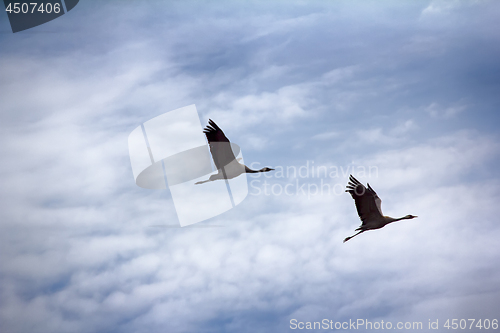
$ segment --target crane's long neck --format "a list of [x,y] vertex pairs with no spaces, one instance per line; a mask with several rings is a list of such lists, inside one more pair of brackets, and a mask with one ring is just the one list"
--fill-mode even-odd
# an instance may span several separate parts
[[406,219],[411,219],[407,216],[406,216],[399,218],[394,218],[387,216],[385,218],[386,225],[387,224],[398,221]]
[[245,172],[248,173],[254,173],[265,172],[265,168],[259,170],[255,170],[251,169],[246,166],[245,167]]

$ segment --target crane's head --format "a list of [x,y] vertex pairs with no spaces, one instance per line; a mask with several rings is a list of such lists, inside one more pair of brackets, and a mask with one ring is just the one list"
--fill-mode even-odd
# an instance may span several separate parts
[[273,171],[274,169],[267,167],[265,167],[261,169],[260,168],[259,172],[266,172]]
[[405,219],[412,219],[417,217],[419,216],[407,215],[406,214]]

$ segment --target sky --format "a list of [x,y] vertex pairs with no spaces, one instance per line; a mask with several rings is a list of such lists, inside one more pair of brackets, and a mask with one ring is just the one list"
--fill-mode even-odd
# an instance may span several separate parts
[[[305,329],[307,323],[327,321],[333,324],[362,320],[374,323],[422,323],[422,328],[395,331],[444,331],[446,320],[500,320],[500,227],[498,223],[500,138],[500,2],[492,1],[152,1],[82,0],[71,12],[38,27],[12,34],[6,14],[0,14],[0,249],[0,332],[242,332],[348,331],[353,329]],[[195,103],[203,126],[212,118],[242,151],[246,164],[255,168],[272,167],[276,171],[248,176],[248,197],[233,209],[190,227],[180,228],[170,190],[146,190],[135,185],[128,148],[128,135],[141,124],[163,113]],[[372,186],[382,200],[383,214],[395,217],[418,215],[417,219],[401,221],[343,242],[360,224],[351,195],[343,192],[350,174]],[[439,329],[429,329],[429,323],[437,322]]]

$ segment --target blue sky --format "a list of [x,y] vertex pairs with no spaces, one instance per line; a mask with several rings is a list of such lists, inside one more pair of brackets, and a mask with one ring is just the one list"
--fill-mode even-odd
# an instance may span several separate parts
[[[5,13],[0,16],[0,153],[0,206],[0,331],[14,332],[290,332],[290,319],[305,322],[330,320],[342,322],[361,318],[375,322],[422,322],[426,332],[429,319],[443,324],[449,318],[499,319],[500,229],[498,222],[500,142],[498,133],[500,92],[500,5],[495,1],[272,1],[218,2],[186,1],[86,1],[55,21],[12,35]],[[383,211],[387,216],[419,215],[417,219],[400,222],[341,243],[360,224],[352,198],[346,193],[316,193],[314,185],[346,186],[348,174],[325,177],[282,177],[276,172],[248,179],[250,194],[240,206],[198,225],[206,228],[154,228],[150,225],[177,225],[178,220],[169,191],[149,191],[134,185],[126,138],[140,124],[162,113],[195,103],[203,125],[211,117],[243,151],[246,163],[285,169],[310,165],[352,170],[362,183],[369,182],[381,198]],[[292,190],[303,184],[307,193],[276,194],[288,184]],[[378,171],[370,176],[359,171],[371,167]],[[264,179],[275,192],[264,193]]]

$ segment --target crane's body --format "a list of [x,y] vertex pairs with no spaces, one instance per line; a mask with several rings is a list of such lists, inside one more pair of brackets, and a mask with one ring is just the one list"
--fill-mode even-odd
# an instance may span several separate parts
[[209,144],[211,154],[218,171],[218,173],[210,176],[208,180],[195,183],[196,184],[200,184],[212,181],[224,179],[232,179],[244,173],[251,173],[266,172],[275,170],[267,167],[257,170],[253,170],[238,161],[233,153],[230,142],[221,129],[217,125],[217,124],[209,118],[209,124],[205,127],[204,132]]
[[365,231],[383,228],[385,226],[390,223],[397,221],[416,218],[418,216],[409,215],[399,218],[394,218],[382,215],[381,204],[381,200],[373,189],[372,189],[368,183],[366,187],[350,174],[350,176],[346,191],[350,193],[355,202],[358,214],[363,224],[354,231],[359,231],[359,232],[351,236],[344,239],[345,242]]

